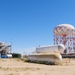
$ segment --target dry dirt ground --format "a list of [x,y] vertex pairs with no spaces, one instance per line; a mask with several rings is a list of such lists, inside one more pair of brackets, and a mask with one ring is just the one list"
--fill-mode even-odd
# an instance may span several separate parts
[[19,59],[0,59],[0,75],[75,75],[75,59],[69,59],[71,60],[67,59],[63,59],[63,61],[62,65],[49,65],[41,64],[31,63],[25,62]]

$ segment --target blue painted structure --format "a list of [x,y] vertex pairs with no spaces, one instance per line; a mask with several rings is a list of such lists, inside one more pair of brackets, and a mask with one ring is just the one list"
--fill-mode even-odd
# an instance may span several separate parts
[[7,55],[1,55],[1,58],[8,58]]

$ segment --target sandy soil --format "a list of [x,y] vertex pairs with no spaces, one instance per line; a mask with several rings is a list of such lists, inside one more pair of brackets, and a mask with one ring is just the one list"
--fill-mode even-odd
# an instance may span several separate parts
[[75,75],[75,59],[69,59],[71,60],[67,59],[63,59],[63,61],[61,65],[48,65],[42,64],[30,63],[22,61],[19,59],[0,59],[0,75]]

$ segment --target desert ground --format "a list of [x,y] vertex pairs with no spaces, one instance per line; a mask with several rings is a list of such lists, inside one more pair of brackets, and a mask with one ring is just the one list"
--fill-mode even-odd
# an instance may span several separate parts
[[11,59],[6,58],[8,59],[0,59],[0,75],[75,75],[75,59],[70,58],[72,59],[66,59],[68,58],[63,59],[62,64],[58,65],[49,65],[43,64],[31,63],[23,61],[24,60],[9,58]]

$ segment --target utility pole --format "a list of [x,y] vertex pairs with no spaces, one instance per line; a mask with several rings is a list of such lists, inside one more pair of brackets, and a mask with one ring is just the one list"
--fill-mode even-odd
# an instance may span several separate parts
[[11,44],[10,49],[10,53],[12,53],[12,39],[10,39]]

